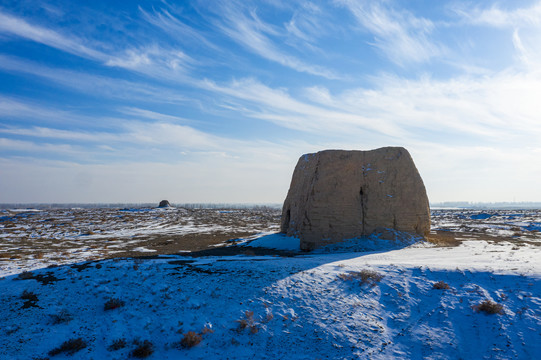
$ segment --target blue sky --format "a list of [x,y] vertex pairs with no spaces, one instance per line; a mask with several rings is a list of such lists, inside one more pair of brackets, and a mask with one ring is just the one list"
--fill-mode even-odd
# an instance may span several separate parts
[[175,202],[282,202],[286,195],[293,169],[301,154],[330,148],[367,150],[384,146],[405,146],[412,154],[432,201],[541,201],[541,154],[541,1],[432,1],[428,0],[240,1],[52,1],[0,0],[0,202],[157,202],[163,198]]

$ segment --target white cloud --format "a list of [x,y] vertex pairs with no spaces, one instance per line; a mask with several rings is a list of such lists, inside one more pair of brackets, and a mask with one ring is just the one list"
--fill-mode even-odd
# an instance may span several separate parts
[[196,61],[179,49],[174,48],[168,49],[164,49],[156,45],[151,45],[140,48],[134,48],[126,50],[123,55],[119,55],[109,58],[105,64],[109,66],[122,68],[141,73],[153,77],[164,79],[169,79],[183,82],[187,80],[187,68]]
[[296,99],[284,90],[271,88],[253,79],[240,79],[225,85],[219,85],[210,81],[206,81],[206,89],[248,102],[240,105],[237,110],[242,111],[244,115],[272,122],[284,127],[301,131],[328,135],[333,134],[356,133],[360,134],[372,131],[392,137],[403,135],[403,130],[384,119],[376,119],[367,117],[362,114],[345,111],[338,109],[332,109],[322,106],[309,104]]
[[[525,66],[533,70],[541,64],[541,51],[539,47],[541,40],[541,2],[538,1],[528,7],[516,7],[516,3],[505,3],[506,6],[512,5],[515,8],[505,8],[501,6],[504,4],[493,4],[489,7],[485,7],[478,5],[474,7],[462,5],[456,5],[451,9],[461,17],[463,21],[470,25],[508,30],[512,31],[508,38],[502,39],[501,41],[506,41],[511,38],[516,53],[516,57],[520,65]],[[494,39],[491,41],[500,41]]]
[[0,118],[7,119],[16,119],[21,122],[27,122],[32,123],[38,121],[44,121],[46,120],[51,123],[62,123],[69,122],[73,124],[88,121],[90,118],[78,115],[68,111],[58,110],[43,106],[31,101],[22,101],[17,99],[6,97],[0,95]]
[[163,122],[178,123],[196,122],[194,120],[188,119],[181,117],[165,114],[140,108],[132,107],[124,107],[118,110],[123,113],[129,115],[136,116],[136,117],[149,119]]
[[470,23],[480,25],[487,25],[497,27],[508,27],[512,28],[527,27],[541,27],[541,3],[537,2],[531,6],[525,8],[505,9],[497,5],[493,4],[488,8],[481,8],[481,6],[473,7],[456,6],[452,9]]
[[328,16],[330,12],[311,2],[307,1],[300,4],[294,11],[289,22],[284,25],[288,33],[296,37],[303,42],[310,43],[315,43],[320,38],[337,30],[337,26],[329,16]]
[[444,47],[431,41],[429,37],[434,28],[434,24],[428,19],[415,17],[413,14],[405,10],[397,10],[383,5],[387,2],[366,0],[337,0],[337,3],[346,7],[354,15],[357,20],[364,28],[375,36],[373,45],[382,51],[390,60],[399,65],[412,62],[425,62],[434,57],[442,55],[445,51]]
[[150,85],[147,81],[129,81],[124,79],[90,74],[91,73],[49,67],[41,65],[35,62],[20,59],[15,57],[0,55],[0,69],[9,72],[14,72],[31,75],[52,81],[60,85],[80,92],[86,94],[114,99],[126,99],[140,102],[143,101],[178,103],[187,101],[188,99],[177,91],[161,86]]
[[170,79],[174,77],[178,80],[186,80],[186,68],[195,63],[193,59],[177,48],[164,49],[155,44],[139,47],[132,47],[114,54],[107,54],[85,45],[82,39],[40,26],[32,24],[21,18],[6,14],[0,11],[0,32],[24,38],[81,57],[101,62],[112,67],[118,67],[163,79]]
[[[63,145],[70,146],[84,142],[91,142],[106,145],[119,145],[123,147],[142,147],[152,145],[158,145],[165,148],[173,147],[195,151],[208,151],[222,147],[227,140],[197,130],[191,127],[160,122],[147,123],[135,121],[128,121],[124,120],[119,132],[101,132],[66,130],[36,126],[28,128],[12,127],[0,128],[0,134],[12,135],[53,140],[63,140],[69,143]],[[36,146],[26,146],[26,141],[3,139],[2,146],[14,150],[34,151]]]
[[249,50],[266,59],[298,71],[330,79],[337,79],[341,77],[333,71],[321,66],[310,64],[292,55],[286,50],[279,48],[276,43],[271,40],[271,36],[283,37],[283,30],[272,25],[266,23],[259,18],[255,11],[250,11],[247,15],[244,7],[229,2],[227,6],[222,6],[220,9],[221,20],[217,22],[217,26],[229,37]]
[[139,6],[139,10],[147,22],[159,28],[180,43],[187,43],[198,46],[203,45],[218,51],[218,47],[208,40],[200,31],[196,30],[182,21],[176,16],[169,11],[162,9],[158,11],[154,9],[152,12],[148,12]]
[[64,35],[59,32],[49,29],[49,28],[31,24],[19,17],[13,16],[0,11],[0,33],[5,33],[20,37],[40,43],[75,55],[94,60],[105,61],[108,56],[99,51],[85,45],[83,39],[72,36]]
[[70,145],[64,144],[36,143],[31,141],[17,140],[6,138],[0,138],[0,149],[3,151],[14,151],[28,153],[53,153],[67,155],[73,155],[79,153]]
[[282,127],[320,136],[328,140],[357,138],[376,146],[392,144],[422,144],[429,143],[468,146],[483,146],[507,148],[535,147],[541,135],[541,124],[538,120],[538,99],[541,92],[541,72],[537,70],[525,71],[507,70],[487,76],[464,76],[447,80],[437,80],[427,76],[411,80],[389,75],[376,76],[372,78],[373,87],[351,89],[335,94],[323,86],[309,87],[301,95],[310,101],[303,101],[283,89],[271,88],[253,79],[243,79],[220,85],[207,80],[205,89],[222,95],[228,102],[228,107],[248,117],[272,122]]
[[59,139],[73,141],[107,142],[114,141],[118,141],[119,137],[110,133],[96,132],[79,132],[75,131],[41,127],[22,128],[10,127],[4,128],[0,128],[0,134],[4,134],[51,139]]

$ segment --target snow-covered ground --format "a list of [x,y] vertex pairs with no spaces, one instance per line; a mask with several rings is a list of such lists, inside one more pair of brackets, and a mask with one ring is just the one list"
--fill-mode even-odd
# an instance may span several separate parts
[[221,243],[231,238],[252,236],[261,233],[279,230],[280,211],[272,209],[195,209],[173,208],[76,208],[74,209],[0,209],[0,274],[16,273],[33,268],[114,257],[171,253],[198,250]]
[[436,229],[457,232],[472,233],[503,237],[512,237],[541,243],[541,211],[532,209],[528,210],[442,210],[432,210],[432,230]]
[[[66,264],[54,267],[35,269],[35,263],[28,267],[32,272],[22,272],[25,268],[6,268],[0,275],[0,359],[125,359],[148,354],[149,359],[448,359],[541,359],[541,246],[534,241],[517,242],[515,237],[500,241],[466,240],[454,247],[439,247],[423,242],[385,243],[378,251],[364,252],[352,242],[333,248],[332,252],[300,253],[295,256],[237,256],[193,257],[184,255],[164,255],[151,258],[121,258]],[[275,234],[251,238],[251,242],[238,244],[293,250],[298,249],[298,240]],[[500,313],[486,314],[479,306],[485,299],[502,306]],[[71,343],[74,353],[48,354],[68,340],[78,340]],[[450,289],[435,289],[434,284],[441,281]]]

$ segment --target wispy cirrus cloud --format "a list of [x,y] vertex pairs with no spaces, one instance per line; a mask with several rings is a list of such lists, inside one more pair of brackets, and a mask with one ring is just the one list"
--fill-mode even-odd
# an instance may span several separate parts
[[[180,78],[186,75],[186,67],[196,62],[180,49],[174,47],[164,48],[154,43],[143,46],[129,46],[125,49],[114,48],[108,52],[101,51],[85,43],[84,39],[39,25],[33,24],[22,18],[5,13],[0,10],[0,32],[32,41],[84,58],[100,62],[108,66],[122,68],[149,76],[165,79],[169,79],[173,76]],[[94,45],[100,41],[92,41]]]
[[122,113],[140,118],[141,118],[164,122],[175,123],[192,123],[196,121],[188,119],[182,117],[161,113],[154,111],[149,110],[135,107],[124,107],[118,110]]
[[11,97],[8,97],[0,95],[0,119],[4,119],[5,122],[12,120],[19,122],[34,123],[37,121],[59,124],[71,123],[71,125],[82,124],[86,124],[92,118],[85,116],[77,115],[69,111],[56,109],[45,106],[33,101],[26,101]]
[[5,13],[0,8],[0,33],[3,33],[19,37],[49,46],[68,53],[89,59],[101,61],[106,61],[109,57],[102,52],[84,44],[85,42],[83,39],[68,35],[62,33],[43,26],[32,24],[22,18]]
[[534,69],[541,64],[541,51],[538,44],[541,42],[541,3],[537,2],[527,7],[516,7],[516,3],[504,3],[508,7],[503,7],[502,4],[492,4],[488,7],[478,5],[473,8],[458,4],[450,8],[465,22],[469,25],[473,25],[479,27],[489,27],[501,29],[506,29],[513,32],[507,36],[511,40],[516,52],[515,58],[524,66]]
[[271,88],[253,79],[242,79],[226,84],[207,82],[207,89],[230,99],[227,106],[248,117],[271,122],[283,127],[330,138],[349,138],[355,134],[360,137],[370,134],[370,139],[378,143],[399,143],[420,144],[437,142],[441,140],[475,144],[481,140],[490,146],[518,142],[536,147],[537,137],[541,137],[541,126],[538,121],[538,109],[536,95],[541,93],[541,72],[531,72],[502,71],[489,77],[463,77],[458,79],[438,80],[427,77],[408,79],[387,75],[373,77],[374,87],[349,89],[335,94],[323,86],[307,87],[304,93],[295,96],[282,89]]
[[88,150],[86,153],[83,148],[74,146],[69,144],[61,144],[42,142],[38,142],[27,140],[20,140],[0,137],[0,150],[3,155],[9,152],[13,152],[19,155],[22,154],[41,154],[37,157],[41,158],[46,157],[57,156],[82,159],[83,158],[88,158]]
[[151,84],[145,81],[127,80],[123,78],[111,77],[93,74],[86,72],[46,66],[33,61],[26,60],[15,57],[0,54],[0,71],[30,75],[50,81],[61,86],[78,91],[85,94],[116,99],[125,99],[141,101],[152,101],[160,103],[177,103],[189,100],[177,91],[157,85]]
[[[227,2],[219,8],[220,17],[214,20],[216,26],[227,36],[247,49],[263,58],[299,72],[307,73],[329,79],[339,79],[340,77],[335,71],[321,66],[308,63],[278,46],[279,41],[275,42],[271,37],[282,38],[286,37],[283,29],[267,23],[260,19],[254,9],[250,10],[245,7],[234,2]],[[296,35],[300,35],[299,30]]]
[[399,10],[387,5],[388,2],[365,0],[337,0],[337,3],[346,8],[353,14],[362,27],[374,35],[374,45],[393,62],[399,65],[411,63],[425,62],[444,53],[445,49],[431,40],[429,35],[433,31],[435,26],[433,22],[427,19],[419,17],[404,9]]
[[144,20],[160,29],[177,42],[187,44],[199,46],[203,46],[217,50],[220,48],[210,41],[207,38],[200,30],[197,30],[184,22],[177,16],[166,9],[147,11],[140,6],[139,8]]
[[[92,143],[94,147],[93,152],[96,156],[100,155],[100,149],[110,150],[116,148],[121,149],[112,157],[131,158],[136,159],[151,148],[154,153],[160,153],[167,157],[172,149],[180,151],[195,152],[206,152],[241,153],[245,151],[256,152],[258,147],[264,146],[268,151],[277,144],[259,140],[242,140],[217,135],[197,129],[185,123],[199,123],[199,122],[142,108],[126,107],[119,109],[122,116],[107,118],[108,122],[115,125],[107,128],[100,127],[100,130],[92,130],[87,126],[81,129],[73,127],[67,129],[62,125],[67,122],[71,124],[78,123],[82,124],[91,122],[93,118],[57,108],[50,108],[38,105],[31,102],[16,101],[8,98],[0,97],[0,135],[17,137],[17,139],[3,138],[2,147],[6,149],[29,152],[37,148],[32,145],[25,151],[25,144],[54,143],[59,146],[63,144],[75,148],[84,147],[84,143]],[[28,125],[22,126],[21,122],[4,121],[15,117],[29,118]],[[61,151],[63,147],[56,147]],[[50,149],[57,148],[51,145]]]
[[513,28],[522,27],[541,27],[541,3],[537,2],[530,6],[511,9],[505,9],[500,5],[492,4],[487,9],[479,5],[475,7],[464,7],[463,5],[457,4],[450,8],[468,22],[472,24],[481,25],[486,25],[496,27],[509,27]]
[[154,77],[165,79],[177,78],[185,76],[189,65],[196,63],[193,59],[180,49],[174,48],[165,49],[155,44],[138,48],[131,48],[126,50],[122,53],[110,57],[104,64],[108,66],[117,67],[137,72]]
[[315,44],[321,37],[325,36],[334,31],[338,30],[333,18],[329,16],[328,10],[312,2],[305,2],[298,4],[298,8],[294,9],[289,21],[284,24],[285,29],[287,30],[288,34],[297,39],[300,44],[304,46]]
[[392,137],[405,135],[403,129],[385,120],[375,120],[359,114],[309,103],[296,98],[285,91],[280,89],[274,89],[263,84],[254,79],[239,79],[224,85],[206,81],[206,90],[244,101],[235,109],[247,116],[272,122],[280,126],[304,132],[319,134],[342,134],[354,131],[360,133],[368,131],[372,131]]

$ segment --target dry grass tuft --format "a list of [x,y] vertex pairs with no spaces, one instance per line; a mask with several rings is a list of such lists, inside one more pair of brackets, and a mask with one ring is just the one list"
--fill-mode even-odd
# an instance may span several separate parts
[[38,299],[36,294],[30,291],[24,290],[20,298],[26,300],[37,301]]
[[448,231],[435,231],[427,236],[427,241],[432,243],[440,247],[455,247],[459,246],[463,241],[458,239],[457,240],[458,234]]
[[270,312],[268,312],[265,319],[265,322],[269,322],[274,319],[274,315]]
[[125,339],[124,338],[120,338],[115,340],[114,340],[111,345],[106,349],[109,351],[116,351],[125,348],[127,345],[127,343]]
[[53,324],[57,324],[68,323],[72,320],[73,320],[73,317],[66,309],[62,310],[57,314],[55,314],[51,315],[51,320]]
[[256,334],[259,330],[257,324],[254,319],[254,311],[250,311],[246,310],[244,314],[245,318],[235,321],[239,323],[237,330],[239,332],[243,331],[244,329],[248,328],[251,334]]
[[202,335],[205,335],[210,333],[214,333],[214,330],[213,329],[208,327],[205,325],[201,332]]
[[26,290],[25,289],[20,297],[20,298],[25,301],[22,307],[22,309],[26,309],[32,307],[40,307],[37,305],[38,299],[38,298],[36,294],[32,292]]
[[140,358],[145,358],[151,355],[154,351],[154,347],[152,343],[148,340],[143,340],[145,341],[137,341],[136,343],[137,347],[129,354],[133,357]]
[[504,313],[503,309],[503,305],[500,304],[487,299],[485,299],[485,300],[475,307],[474,310],[479,311],[485,312],[487,314],[498,314],[503,315]]
[[50,351],[49,351],[48,355],[51,356],[55,356],[62,353],[66,353],[68,355],[72,355],[81,350],[87,346],[86,342],[80,338],[76,338],[78,339],[71,339],[66,341],[60,346]]
[[446,283],[443,281],[439,281],[433,284],[433,289],[445,290],[449,290],[450,288],[450,286]]
[[356,280],[360,280],[362,285],[367,284],[371,286],[375,286],[378,282],[382,281],[380,280],[385,276],[373,270],[364,269],[357,272],[351,272],[343,274],[339,274],[338,277],[343,280],[347,281]]
[[125,304],[125,302],[124,301],[117,298],[110,298],[104,305],[104,311],[106,311],[116,309],[124,306]]
[[181,347],[186,348],[191,348],[195,346],[201,342],[203,337],[199,334],[193,331],[187,331],[189,332],[185,333],[183,338],[180,342]]

